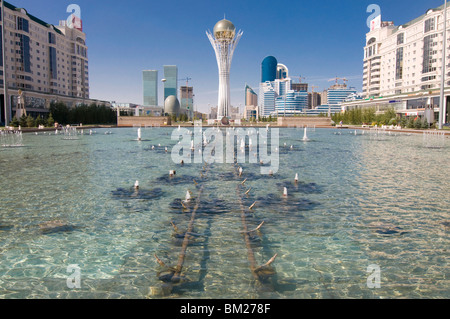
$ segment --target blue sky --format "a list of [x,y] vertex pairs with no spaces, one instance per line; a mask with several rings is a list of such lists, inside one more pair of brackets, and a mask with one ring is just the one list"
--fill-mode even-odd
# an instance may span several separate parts
[[[361,91],[363,47],[368,29],[366,22],[370,14],[366,12],[368,5],[375,4],[380,6],[383,21],[393,21],[397,25],[403,24],[442,4],[443,0],[412,1],[402,0],[375,0],[307,1],[265,0],[191,1],[83,0],[11,0],[12,5],[25,8],[30,13],[51,24],[58,24],[58,20],[64,20],[70,15],[66,11],[68,5],[74,3],[80,6],[84,30],[87,34],[90,80],[90,96],[95,99],[142,104],[142,70],[151,69],[159,70],[159,77],[163,79],[163,65],[177,65],[180,79],[188,77],[193,79],[188,83],[194,87],[196,110],[209,113],[208,105],[215,106],[217,102],[218,74],[214,52],[204,31],[213,29],[216,22],[224,17],[233,22],[237,29],[242,29],[244,33],[234,55],[231,71],[231,101],[234,106],[244,105],[244,87],[247,83],[257,91],[261,75],[261,61],[270,54],[288,67],[291,76],[302,76],[304,82],[317,86],[316,91],[328,88],[334,81],[328,81],[336,76],[349,79],[348,84]],[[162,84],[159,96],[159,104],[163,105]],[[184,85],[185,81],[180,81],[178,85]]]

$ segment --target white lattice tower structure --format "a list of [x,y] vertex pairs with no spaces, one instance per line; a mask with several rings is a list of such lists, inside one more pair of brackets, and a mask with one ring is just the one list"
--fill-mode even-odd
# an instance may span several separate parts
[[209,31],[206,32],[207,35],[215,52],[218,65],[219,75],[219,87],[217,119],[220,120],[224,117],[230,117],[230,72],[231,64],[234,52],[239,41],[243,34],[241,30],[236,34],[236,30],[233,24],[225,18],[217,23],[214,28],[213,34]]

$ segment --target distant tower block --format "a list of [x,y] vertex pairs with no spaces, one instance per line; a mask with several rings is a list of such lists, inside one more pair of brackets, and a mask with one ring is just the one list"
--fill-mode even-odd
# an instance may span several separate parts
[[209,30],[206,33],[215,51],[219,72],[219,90],[217,119],[221,120],[225,117],[231,117],[230,108],[230,69],[233,56],[236,47],[243,33],[241,30],[236,35],[236,29],[232,22],[224,19],[218,22],[217,22],[213,30],[213,35]]

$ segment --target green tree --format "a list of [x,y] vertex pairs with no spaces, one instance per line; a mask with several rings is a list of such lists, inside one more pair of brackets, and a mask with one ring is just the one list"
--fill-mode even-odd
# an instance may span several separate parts
[[392,119],[396,119],[396,113],[394,109],[395,108],[390,108],[383,114],[384,116],[383,120],[385,125],[388,125],[389,123]]
[[19,121],[19,125],[22,127],[27,127],[27,118],[24,113],[20,118]]
[[410,117],[407,122],[407,126],[405,127],[410,128],[414,128],[414,118],[412,117]]
[[[89,105],[83,104],[68,108],[65,117],[65,121],[61,123],[70,124],[77,124],[81,123],[86,124],[117,124],[117,113],[112,109],[104,105],[97,105],[93,103]],[[60,107],[59,111],[65,112],[64,108]],[[121,113],[121,115],[127,115],[122,113]]]
[[41,125],[45,125],[46,123],[44,122],[46,122],[44,118],[40,115],[37,115],[36,119],[35,120],[35,125],[37,126]]
[[361,117],[362,123],[369,124],[371,124],[375,119],[375,112],[376,114],[375,108],[367,108],[363,110],[362,113]]
[[16,116],[14,116],[11,121],[9,125],[10,126],[14,127],[18,127],[20,125],[19,121]]
[[406,116],[404,116],[401,118],[400,125],[402,128],[406,128],[407,126],[407,120]]
[[414,122],[414,128],[419,129],[422,127],[422,120],[419,118],[417,118]]
[[31,115],[30,113],[26,118],[26,126],[30,128],[35,127],[35,120]]
[[53,117],[51,112],[50,114],[49,112],[49,115],[46,121],[47,126],[49,127],[53,127],[55,122]]
[[357,125],[361,125],[362,123],[362,113],[361,109],[355,109],[354,112],[355,112],[354,117],[354,123],[352,124]]
[[69,124],[69,109],[65,103],[61,102],[57,102],[55,103],[51,103],[50,107],[50,111],[55,121],[62,125]]
[[429,124],[427,119],[424,117],[421,124],[421,128],[423,129],[427,129],[429,128]]

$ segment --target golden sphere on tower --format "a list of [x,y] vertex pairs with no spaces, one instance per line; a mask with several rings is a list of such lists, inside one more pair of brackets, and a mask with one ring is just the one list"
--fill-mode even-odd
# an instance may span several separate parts
[[231,21],[224,19],[217,22],[213,30],[215,38],[220,40],[221,39],[233,39],[235,35],[236,31],[236,29],[234,25]]

